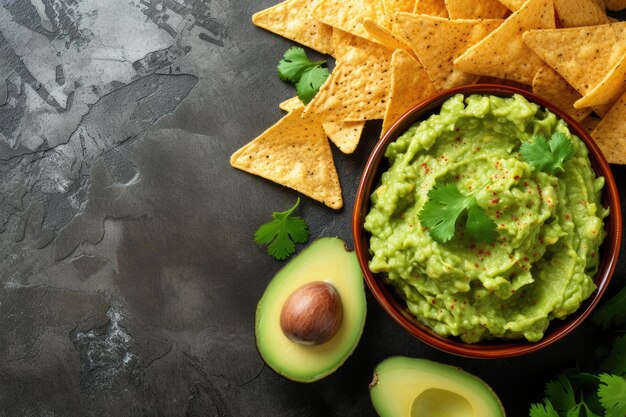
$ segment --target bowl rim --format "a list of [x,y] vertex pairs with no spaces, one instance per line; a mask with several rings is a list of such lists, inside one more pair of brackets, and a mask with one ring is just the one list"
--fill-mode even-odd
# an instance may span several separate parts
[[[599,302],[608,286],[618,260],[622,234],[622,219],[619,195],[611,168],[596,143],[581,125],[569,115],[551,103],[529,92],[510,86],[491,84],[479,84],[454,88],[441,92],[419,103],[405,113],[383,136],[375,146],[366,163],[358,187],[353,210],[352,227],[356,254],[368,287],[384,311],[402,327],[419,340],[435,348],[453,354],[470,358],[493,359],[509,358],[537,351],[562,339],[580,325],[590,314]],[[587,147],[592,167],[598,176],[604,176],[603,204],[611,210],[605,221],[607,236],[603,242],[599,268],[594,278],[597,288],[578,310],[568,316],[538,342],[518,341],[509,341],[469,344],[453,338],[446,338],[437,334],[411,316],[384,284],[368,268],[369,248],[369,234],[362,228],[375,180],[379,178],[378,168],[383,160],[385,149],[414,123],[440,108],[443,101],[456,94],[489,94],[499,96],[510,96],[518,94],[548,110],[566,122],[571,131],[583,141]],[[554,319],[549,329],[555,325]]]

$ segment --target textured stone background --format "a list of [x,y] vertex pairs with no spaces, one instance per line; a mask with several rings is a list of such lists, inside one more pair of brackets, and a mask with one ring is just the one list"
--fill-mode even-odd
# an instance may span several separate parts
[[[227,157],[282,116],[277,103],[293,95],[293,89],[277,80],[274,67],[290,43],[254,27],[249,21],[252,13],[276,3],[272,0],[247,1],[213,0],[0,0],[0,155],[0,417],[27,416],[374,416],[366,389],[372,369],[381,359],[398,354],[427,357],[462,366],[484,378],[499,392],[512,417],[525,415],[529,401],[540,397],[544,380],[596,348],[588,339],[599,340],[587,326],[546,352],[506,361],[476,361],[449,356],[418,343],[390,320],[370,297],[368,322],[361,343],[350,360],[335,375],[315,384],[301,385],[281,379],[264,365],[255,348],[253,326],[255,308],[268,280],[281,267],[252,242],[253,231],[276,209],[287,208],[295,201],[296,193],[230,168]],[[367,125],[365,140],[353,156],[335,154],[347,207],[337,214],[310,200],[305,200],[299,213],[309,221],[312,238],[334,234],[351,242],[350,215],[359,174],[377,136],[380,123]],[[614,167],[625,195],[626,169]],[[626,270],[623,257],[619,272]]]

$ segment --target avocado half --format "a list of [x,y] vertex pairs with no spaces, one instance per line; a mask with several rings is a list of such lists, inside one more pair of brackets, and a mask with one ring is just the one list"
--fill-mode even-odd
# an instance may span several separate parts
[[505,411],[498,397],[486,383],[477,377],[458,368],[424,359],[400,357],[387,358],[375,368],[373,381],[370,385],[370,394],[372,403],[380,417],[505,417]]
[[[359,342],[365,324],[366,310],[366,300],[362,273],[354,252],[346,250],[344,242],[338,238],[322,238],[317,240],[290,261],[270,282],[257,307],[255,329],[257,348],[267,365],[280,375],[297,382],[314,382],[330,374],[340,367],[354,350]],[[343,309],[341,323],[335,335],[325,343],[317,345],[308,345],[296,343],[285,336],[280,325],[280,318],[282,307],[289,296],[302,286],[315,281],[322,281],[331,284],[339,295]]]

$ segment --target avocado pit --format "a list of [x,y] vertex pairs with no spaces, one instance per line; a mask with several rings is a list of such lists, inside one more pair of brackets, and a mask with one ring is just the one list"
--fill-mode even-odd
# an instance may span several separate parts
[[280,327],[286,337],[296,343],[307,345],[318,345],[328,342],[337,332],[340,327],[343,313],[341,299],[335,287],[329,283],[320,281],[315,281],[304,285],[294,291],[286,300],[282,308],[280,316]]

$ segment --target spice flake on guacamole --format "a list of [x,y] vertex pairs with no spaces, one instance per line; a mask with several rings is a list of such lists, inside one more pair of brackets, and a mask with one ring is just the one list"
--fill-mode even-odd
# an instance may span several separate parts
[[[371,196],[372,206],[366,217],[364,227],[371,234],[370,247],[372,258],[369,265],[373,272],[382,273],[386,282],[394,287],[406,302],[410,312],[440,335],[458,336],[468,344],[492,338],[540,340],[553,317],[561,319],[574,312],[595,289],[593,279],[599,264],[598,250],[605,236],[602,220],[609,214],[600,201],[605,178],[596,176],[591,166],[584,143],[570,132],[565,122],[546,110],[518,95],[508,98],[484,95],[458,95],[446,100],[439,113],[413,125],[386,149],[386,154],[390,167],[382,176],[380,184]],[[456,221],[454,237],[444,243],[434,240],[425,226],[420,223],[420,211],[428,199],[429,192],[438,184],[454,185],[462,195],[474,195],[477,204],[496,225],[496,239],[490,242],[474,238],[465,228],[466,221]],[[520,151],[522,144],[532,142],[538,135],[548,139],[558,132],[566,136],[573,148],[573,154],[555,174],[541,170],[524,160]]]

